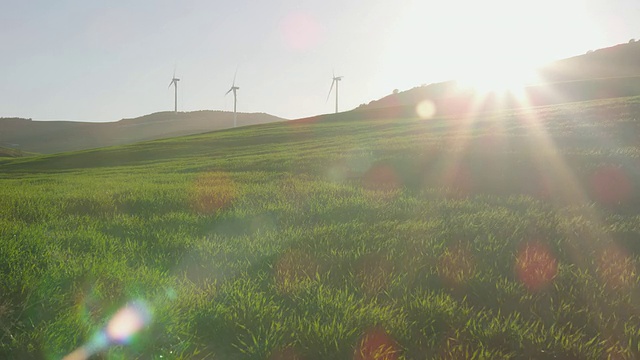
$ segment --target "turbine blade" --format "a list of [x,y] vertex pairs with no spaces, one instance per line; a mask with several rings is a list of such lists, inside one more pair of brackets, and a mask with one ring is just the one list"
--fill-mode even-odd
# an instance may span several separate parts
[[233,89],[233,87],[229,89],[225,94],[225,96],[230,93]]
[[238,70],[238,66],[235,71],[233,80],[232,85],[232,87],[235,87],[235,83]]
[[325,102],[328,102],[328,100],[331,94],[333,88],[334,82],[335,84],[335,79],[333,79],[330,89],[329,93],[328,94],[327,98]]
[[170,86],[173,85],[175,81],[172,79],[172,80],[168,86],[168,88],[172,87]]

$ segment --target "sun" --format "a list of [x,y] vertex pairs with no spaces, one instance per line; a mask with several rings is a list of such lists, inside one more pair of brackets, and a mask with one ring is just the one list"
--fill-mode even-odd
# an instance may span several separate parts
[[471,90],[479,96],[485,96],[490,94],[503,95],[524,96],[525,87],[536,84],[541,81],[536,70],[534,65],[530,65],[519,63],[500,62],[496,61],[479,64],[458,76],[457,82],[461,88]]
[[574,55],[590,47],[595,39],[599,39],[601,30],[595,25],[588,7],[582,0],[541,0],[533,2],[502,0],[475,1],[471,0],[452,0],[436,4],[428,1],[409,1],[399,15],[398,20],[380,43],[385,44],[381,63],[388,64],[389,72],[381,74],[391,83],[397,83],[398,79],[424,79],[426,84],[456,79],[462,85],[475,90],[478,94],[503,93],[523,94],[522,88],[527,85],[544,83],[544,79],[537,79],[535,69],[555,60]]

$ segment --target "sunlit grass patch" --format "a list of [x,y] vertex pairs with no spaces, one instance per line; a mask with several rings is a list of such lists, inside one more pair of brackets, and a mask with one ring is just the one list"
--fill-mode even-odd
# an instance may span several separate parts
[[210,215],[223,210],[233,205],[236,198],[239,194],[239,190],[232,179],[229,174],[223,173],[208,172],[198,176],[194,182],[191,197],[191,206],[196,213],[204,215]]

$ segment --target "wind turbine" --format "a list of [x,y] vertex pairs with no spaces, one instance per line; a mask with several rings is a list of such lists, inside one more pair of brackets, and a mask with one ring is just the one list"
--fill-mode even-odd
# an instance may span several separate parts
[[333,72],[333,79],[328,96],[327,97],[327,102],[329,98],[334,85],[335,84],[336,91],[335,92],[336,99],[335,112],[338,113],[338,82],[342,80],[343,76],[335,76],[335,72]]
[[237,90],[239,90],[239,87],[235,86],[235,82],[237,73],[237,68],[236,71],[234,75],[233,82],[231,87],[225,94],[225,96],[231,92],[233,91],[234,101],[234,127],[236,127],[237,123],[237,111],[236,113],[237,107]]
[[177,114],[177,93],[178,81],[180,81],[180,79],[175,77],[175,71],[174,69],[174,74],[172,79],[168,87],[169,88],[172,86],[170,85],[174,85],[175,89],[175,96],[174,94],[175,100],[175,108],[174,110]]

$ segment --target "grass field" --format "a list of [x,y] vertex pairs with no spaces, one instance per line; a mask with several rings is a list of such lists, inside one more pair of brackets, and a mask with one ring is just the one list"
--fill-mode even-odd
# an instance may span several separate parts
[[119,343],[103,350],[96,358],[308,359],[423,359],[444,358],[623,359],[640,357],[640,210],[640,98],[626,98],[513,111],[476,118],[351,120],[343,115],[250,127],[105,149],[0,161],[0,358],[58,359],[80,346],[97,348],[97,334],[124,305],[144,318],[142,330],[133,335],[107,333]]

